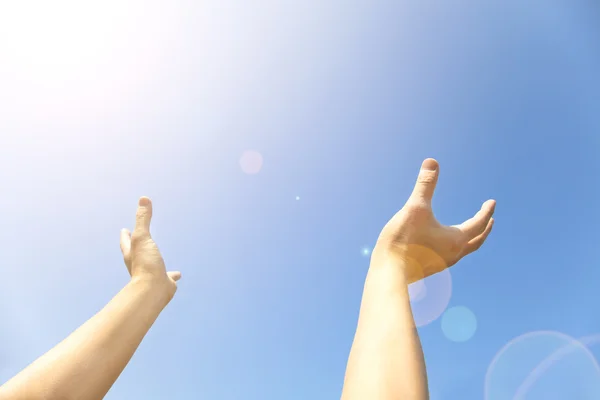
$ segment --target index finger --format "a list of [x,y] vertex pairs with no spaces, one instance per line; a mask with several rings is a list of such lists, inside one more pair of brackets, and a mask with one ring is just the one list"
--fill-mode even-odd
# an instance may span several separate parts
[[478,250],[483,244],[486,240],[492,230],[494,223],[494,218],[490,218],[483,232],[479,235],[473,239],[469,241],[465,247],[464,252],[465,250],[465,255],[472,253]]
[[488,200],[482,205],[481,209],[477,212],[475,216],[457,226],[460,229],[465,233],[470,240],[482,234],[486,228],[495,211],[496,204],[495,200]]

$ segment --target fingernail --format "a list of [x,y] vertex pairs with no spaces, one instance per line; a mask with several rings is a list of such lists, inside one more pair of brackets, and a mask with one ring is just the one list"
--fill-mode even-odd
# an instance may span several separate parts
[[430,157],[423,162],[421,169],[423,170],[432,171],[436,171],[438,168],[438,162]]
[[141,197],[139,201],[139,206],[140,206],[144,207],[149,205],[149,199],[146,197]]

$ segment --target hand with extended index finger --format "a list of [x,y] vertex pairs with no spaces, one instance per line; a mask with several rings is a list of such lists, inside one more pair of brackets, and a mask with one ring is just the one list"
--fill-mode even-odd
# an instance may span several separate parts
[[139,201],[136,217],[135,227],[133,233],[126,229],[122,229],[120,244],[126,266],[133,280],[140,280],[156,286],[165,289],[171,299],[177,289],[177,281],[181,278],[181,273],[177,271],[173,271],[167,272],[164,261],[156,244],[153,240],[150,233],[150,226],[152,215],[152,203],[150,199],[146,197],[141,197]]
[[439,272],[453,265],[465,256],[477,250],[484,242],[491,231],[494,222],[493,215],[496,203],[493,199],[485,202],[475,216],[459,225],[445,226],[439,223],[434,216],[431,205],[432,199],[439,174],[439,165],[435,159],[426,159],[422,164],[415,187],[409,199],[405,205],[386,225],[382,231],[378,240],[372,256],[379,260],[378,264],[394,264],[400,266],[408,284]]

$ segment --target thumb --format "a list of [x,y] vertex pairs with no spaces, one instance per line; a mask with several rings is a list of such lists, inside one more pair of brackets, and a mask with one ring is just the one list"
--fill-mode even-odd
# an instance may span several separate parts
[[175,282],[177,282],[181,277],[181,272],[179,271],[170,271],[168,272],[167,273],[168,277],[174,281]]
[[430,203],[432,199],[438,179],[439,171],[439,164],[435,159],[429,158],[422,163],[416,184],[411,195],[411,199],[416,200],[423,201]]
[[150,225],[152,217],[152,204],[151,200],[147,197],[141,197],[139,200],[138,207],[136,215],[136,220],[134,232],[139,236],[150,236]]

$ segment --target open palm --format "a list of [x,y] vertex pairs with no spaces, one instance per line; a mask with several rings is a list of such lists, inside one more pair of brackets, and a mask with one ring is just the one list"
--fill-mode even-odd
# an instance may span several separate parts
[[413,192],[405,205],[386,225],[381,233],[372,256],[401,261],[409,284],[413,282],[439,272],[455,264],[463,257],[479,249],[486,239],[491,231],[494,221],[492,217],[495,209],[495,200],[489,200],[485,202],[475,216],[458,225],[444,226],[437,221],[433,213],[431,202],[439,175],[439,165],[435,159],[427,159],[423,163]]

